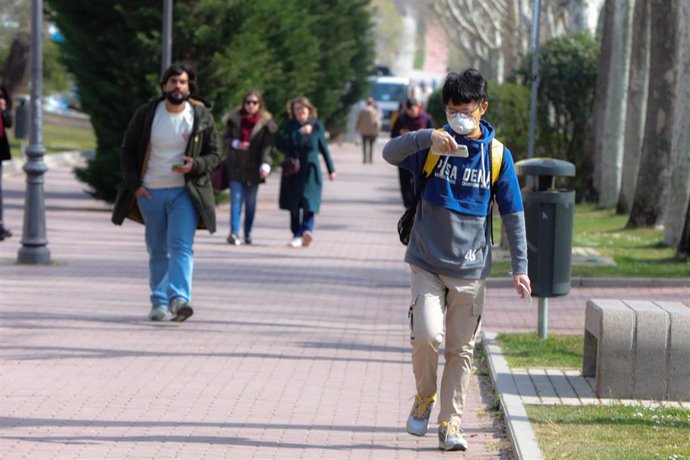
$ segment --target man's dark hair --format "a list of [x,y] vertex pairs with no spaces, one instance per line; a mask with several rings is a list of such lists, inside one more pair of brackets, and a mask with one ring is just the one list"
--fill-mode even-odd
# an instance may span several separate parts
[[453,104],[459,105],[473,102],[488,101],[488,84],[486,79],[477,69],[469,69],[461,74],[454,72],[450,72],[447,76],[442,91],[442,100],[446,106],[451,100]]
[[188,76],[189,80],[188,86],[189,84],[190,95],[194,95],[197,91],[196,82],[196,74],[193,68],[189,63],[181,62],[177,62],[170,65],[163,73],[161,77],[160,83],[161,87],[165,85],[172,76],[177,76],[182,74],[186,72]]
[[410,109],[416,106],[420,106],[420,104],[418,100],[412,97],[411,97],[407,99],[405,104],[407,109]]

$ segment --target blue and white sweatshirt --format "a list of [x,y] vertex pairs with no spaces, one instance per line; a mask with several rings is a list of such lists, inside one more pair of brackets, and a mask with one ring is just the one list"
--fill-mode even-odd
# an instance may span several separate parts
[[[492,187],[508,239],[513,273],[527,273],[527,250],[523,204],[511,152],[505,148],[498,180],[491,187],[491,144],[495,133],[493,128],[486,120],[480,120],[482,135],[479,139],[470,139],[456,133],[446,124],[443,129],[453,135],[458,144],[466,145],[469,153],[468,158],[441,156],[432,175],[428,178],[418,207],[412,232],[405,256],[405,261],[432,273],[464,279],[485,279],[491,271],[491,250],[488,214]],[[383,157],[388,162],[406,169],[414,173],[416,186],[421,181],[423,168],[431,142],[432,129],[422,129],[390,140],[383,149]]]

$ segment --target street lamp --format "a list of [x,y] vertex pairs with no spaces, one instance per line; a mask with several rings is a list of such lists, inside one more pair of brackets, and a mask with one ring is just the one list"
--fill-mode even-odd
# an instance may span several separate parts
[[42,85],[42,0],[32,0],[31,47],[31,118],[30,143],[26,151],[27,160],[23,167],[26,174],[26,185],[22,245],[18,252],[18,263],[25,264],[50,264],[51,259],[47,244],[45,226],[44,185],[44,174],[48,169],[43,159],[45,150],[42,144],[42,116],[41,107]]
[[530,73],[531,85],[531,96],[528,139],[528,158],[534,157],[535,137],[535,131],[537,104],[539,53],[540,12],[540,0],[533,0],[533,8],[532,25],[530,49],[532,53],[531,74]]
[[172,46],[172,17],[173,7],[172,0],[163,0],[163,20],[162,43],[162,51],[161,74],[171,65]]

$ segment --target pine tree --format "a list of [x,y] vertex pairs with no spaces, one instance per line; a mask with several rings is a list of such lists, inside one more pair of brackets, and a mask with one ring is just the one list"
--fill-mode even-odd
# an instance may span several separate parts
[[[370,38],[371,19],[367,0],[332,0],[321,2],[314,0],[175,0],[173,16],[173,61],[186,60],[196,67],[200,95],[212,105],[212,110],[218,122],[221,114],[239,104],[244,93],[252,88],[263,91],[267,109],[273,112],[279,122],[284,119],[286,101],[301,94],[309,97],[319,109],[319,117],[332,130],[336,131],[344,125],[349,106],[364,96],[366,89],[365,79],[373,66],[373,45]],[[114,200],[120,181],[120,144],[127,125],[137,107],[151,97],[161,94],[159,85],[162,13],[160,5],[146,6],[135,0],[83,2],[76,0],[50,0],[51,17],[65,37],[64,51],[66,64],[78,83],[84,111],[90,115],[98,141],[96,158],[85,167],[76,171],[77,177],[90,186],[94,197],[110,202]]]
[[319,63],[319,73],[316,77],[316,85],[313,98],[318,101],[320,113],[328,128],[335,132],[343,130],[349,107],[365,96],[368,91],[366,76],[373,72],[374,49],[371,31],[373,24],[368,0],[308,0],[303,3],[318,19],[314,26],[314,33],[320,40],[319,48],[321,52]]
[[83,112],[89,113],[98,143],[95,157],[85,168],[77,168],[75,172],[79,180],[89,185],[93,197],[113,203],[121,180],[120,163],[120,145],[129,120],[137,106],[156,93],[155,75],[160,67],[159,58],[160,52],[153,47],[152,32],[160,29],[161,13],[156,8],[144,7],[137,0],[121,0],[110,3],[111,7],[104,7],[102,2],[83,2],[79,0],[50,0],[49,18],[54,21],[65,37],[65,41],[62,45],[65,64],[77,81]]

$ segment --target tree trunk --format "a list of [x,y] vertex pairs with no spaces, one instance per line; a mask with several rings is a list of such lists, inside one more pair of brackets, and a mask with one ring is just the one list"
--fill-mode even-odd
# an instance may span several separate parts
[[[681,240],[684,228],[686,226],[688,203],[690,199],[690,42],[690,33],[687,28],[680,26],[679,30],[678,47],[678,84],[676,96],[673,102],[675,107],[674,112],[671,156],[673,165],[669,192],[669,199],[665,215],[665,227],[664,242],[671,246],[677,246]],[[690,2],[684,0],[679,9],[679,25],[687,24],[690,19]]]
[[571,12],[571,19],[570,32],[579,32],[585,30],[595,31],[597,27],[597,22],[604,0],[569,0],[569,8]]
[[608,76],[609,80],[606,93],[604,123],[601,128],[603,137],[597,167],[600,172],[599,196],[598,203],[599,207],[610,207],[615,206],[618,199],[621,184],[623,149],[627,100],[628,74],[629,73],[631,24],[632,17],[631,0],[614,0],[613,15],[611,34],[611,60]]
[[685,221],[683,229],[679,243],[677,247],[677,256],[680,258],[687,259],[690,255],[690,203],[687,210],[685,214]]
[[650,43],[649,0],[635,0],[632,31],[630,66],[626,114],[621,189],[617,206],[617,214],[628,214],[632,206],[639,167],[640,152],[642,144],[647,103],[647,93],[649,77],[649,49]]
[[608,99],[609,83],[612,64],[613,26],[615,0],[606,0],[604,8],[602,12],[603,18],[603,23],[602,42],[598,65],[593,115],[593,125],[594,129],[593,144],[592,148],[590,149],[593,153],[593,179],[596,197],[601,190],[601,180],[602,176],[601,165],[603,156],[602,153],[605,147],[605,128],[608,123],[606,118],[608,114],[606,107],[606,102]]
[[25,87],[29,79],[30,35],[26,32],[19,32],[12,41],[9,53],[2,71],[2,84],[11,96],[20,91]]
[[662,224],[667,201],[672,168],[671,157],[674,111],[673,101],[675,100],[678,75],[677,58],[677,51],[679,0],[650,0],[651,41],[650,52],[650,75],[644,137],[637,183],[628,227],[653,226]]

